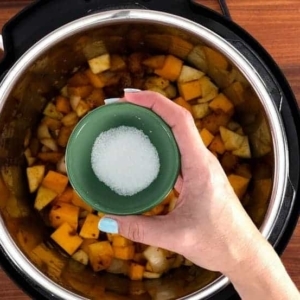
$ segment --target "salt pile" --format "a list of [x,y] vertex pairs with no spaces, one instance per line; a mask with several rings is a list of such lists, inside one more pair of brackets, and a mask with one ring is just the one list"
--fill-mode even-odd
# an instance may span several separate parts
[[92,168],[98,179],[109,187],[118,194],[124,196],[131,196],[145,189],[155,180],[159,173],[160,165],[158,154],[156,149],[151,142],[148,136],[142,131],[132,127],[125,126],[121,126],[109,130],[100,134],[97,138],[92,149],[91,160]]

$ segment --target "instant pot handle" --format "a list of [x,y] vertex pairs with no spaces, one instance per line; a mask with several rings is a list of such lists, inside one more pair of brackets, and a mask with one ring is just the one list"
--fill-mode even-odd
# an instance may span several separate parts
[[[213,11],[199,4],[202,0],[122,0],[36,0],[13,18],[3,27],[3,39],[5,51],[5,57],[0,64],[0,75],[6,70],[24,53],[35,43],[49,33],[63,25],[92,13],[106,10],[121,9],[150,9],[174,14],[196,21],[201,15],[205,15],[205,11]],[[223,13],[227,18],[231,18],[226,4],[226,0],[218,0]]]

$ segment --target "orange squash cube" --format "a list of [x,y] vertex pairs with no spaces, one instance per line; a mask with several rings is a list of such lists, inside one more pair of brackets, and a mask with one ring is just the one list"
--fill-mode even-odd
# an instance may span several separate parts
[[69,203],[69,205],[72,201],[73,194],[73,190],[70,186],[66,186],[68,187],[63,191],[63,193],[57,196],[53,202],[55,204],[57,204],[59,202]]
[[126,64],[123,58],[119,55],[111,55],[110,62],[111,66],[110,67],[110,71],[120,71],[126,69]]
[[206,46],[203,46],[203,48],[206,58],[209,63],[210,66],[225,70],[227,69],[229,64],[228,63],[227,59],[220,53]]
[[146,59],[142,62],[142,64],[150,68],[155,69],[161,69],[164,65],[166,57],[165,55],[155,55],[157,56],[152,56]]
[[177,104],[188,110],[191,114],[192,112],[192,107],[186,100],[181,97],[179,97],[173,100],[176,104]]
[[63,223],[51,236],[52,239],[63,249],[70,255],[73,255],[80,246],[82,244],[83,240],[77,235],[76,230],[75,230],[67,223]]
[[71,96],[77,96],[83,98],[84,98],[88,97],[91,93],[93,89],[93,87],[89,85],[85,85],[87,86],[80,86],[76,87],[68,86],[68,94]]
[[216,111],[220,109],[225,113],[227,114],[231,114],[233,111],[234,107],[231,101],[222,93],[221,93],[216,97],[209,103],[209,107],[214,111]]
[[43,186],[52,190],[58,194],[59,195],[66,189],[68,182],[68,177],[60,173],[50,170],[45,177],[42,182],[42,186]]
[[129,260],[133,259],[135,253],[135,249],[134,245],[128,245],[130,246],[122,247],[113,247],[113,249],[114,257],[117,258],[125,260]]
[[206,147],[208,147],[214,138],[214,136],[205,128],[203,128],[200,132],[201,137],[203,142]]
[[98,228],[98,224],[100,219],[101,218],[93,214],[89,214],[86,218],[81,229],[79,234],[82,238],[89,239],[98,239],[100,232]]
[[88,253],[88,246],[95,243],[100,242],[96,239],[83,239],[83,243],[80,246],[80,250],[81,248],[84,252]]
[[223,154],[225,151],[226,150],[223,142],[220,135],[216,135],[218,136],[215,136],[210,145],[209,148],[210,151],[215,152],[219,154]]
[[116,234],[112,236],[112,243],[113,247],[125,247],[133,244],[134,243],[130,240],[122,236]]
[[70,136],[74,128],[74,126],[67,126],[69,127],[63,126],[60,131],[59,134],[57,141],[57,144],[62,147],[66,147]]
[[102,105],[104,105],[104,101],[105,97],[104,93],[102,89],[98,88],[99,89],[94,89],[90,95],[85,99],[86,102],[92,109]]
[[114,254],[113,251],[111,244],[107,241],[103,241],[101,242],[93,243],[88,246],[88,253],[90,261],[90,263],[94,271],[97,272],[108,268],[110,265],[113,259]]
[[103,88],[105,86],[105,82],[102,77],[100,77],[92,72],[90,69],[89,69],[85,71],[85,74],[88,78],[92,86],[96,88]]
[[60,202],[53,206],[52,207],[49,214],[49,219],[50,223],[53,228],[57,228],[63,224],[64,223],[68,223],[72,228],[76,230],[78,226],[78,221],[80,209],[77,207],[73,205],[66,203]]
[[62,112],[60,113],[68,114],[71,110],[70,102],[68,98],[62,96],[58,96],[56,99],[56,107],[57,111]]
[[188,101],[192,100],[201,96],[202,92],[201,85],[199,80],[194,80],[194,81],[178,83],[178,87],[179,93],[186,101]]
[[136,263],[131,262],[129,269],[129,273],[128,274],[131,280],[142,280],[143,278],[143,274],[145,270],[145,267]]
[[239,199],[242,199],[247,190],[247,189],[250,179],[234,174],[230,174],[228,177],[228,179],[235,193]]
[[183,61],[172,55],[167,55],[163,67],[160,69],[155,69],[154,73],[162,77],[171,81],[176,81],[180,75],[183,64]]

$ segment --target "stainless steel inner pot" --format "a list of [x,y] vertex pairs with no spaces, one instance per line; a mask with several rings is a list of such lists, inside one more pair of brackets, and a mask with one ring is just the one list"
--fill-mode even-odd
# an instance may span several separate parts
[[[255,96],[261,107],[261,118],[267,121],[271,138],[271,146],[273,150],[273,185],[263,220],[260,225],[260,230],[264,237],[269,238],[283,202],[283,196],[286,189],[288,175],[287,143],[281,119],[263,82],[253,66],[233,47],[218,35],[197,23],[166,13],[135,9],[137,10],[119,10],[103,12],[88,16],[71,23],[53,32],[37,43],[15,63],[3,80],[0,87],[0,123],[2,130],[0,142],[0,153],[1,175],[0,185],[1,193],[0,244],[11,261],[34,282],[55,297],[63,299],[81,299],[92,298],[91,291],[104,284],[107,292],[98,299],[131,299],[126,295],[129,289],[139,288],[139,283],[131,283],[126,279],[109,274],[97,278],[87,271],[77,272],[65,263],[64,256],[45,240],[45,255],[50,255],[53,260],[53,268],[45,267],[30,257],[29,252],[36,242],[36,236],[42,242],[45,233],[41,220],[33,210],[31,201],[27,194],[23,154],[23,142],[26,129],[34,126],[46,102],[42,92],[50,92],[50,89],[63,87],[64,75],[80,63],[80,59],[70,50],[81,35],[92,34],[112,34],[126,40],[126,33],[132,26],[146,32],[152,32],[179,36],[196,45],[205,44],[225,55],[237,71],[237,76],[252,86]],[[199,268],[193,267],[177,271],[161,279],[144,283],[148,288],[156,291],[150,299],[205,299],[217,293],[229,284],[228,279],[222,275],[206,271]],[[20,230],[28,234],[28,241],[23,242],[17,237]],[[66,284],[64,271],[67,275],[72,271],[74,276]],[[76,291],[72,283],[76,282],[80,288]],[[141,295],[134,299],[149,299]]]

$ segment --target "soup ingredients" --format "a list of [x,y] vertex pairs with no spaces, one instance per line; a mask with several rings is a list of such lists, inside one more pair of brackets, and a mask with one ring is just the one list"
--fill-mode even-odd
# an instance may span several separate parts
[[[259,100],[248,84],[233,66],[229,66],[226,58],[212,49],[201,45],[195,46],[181,38],[168,35],[146,33],[143,37],[145,49],[141,50],[143,43],[127,48],[130,39],[117,36],[105,37],[80,37],[75,46],[77,54],[85,61],[69,73],[63,87],[58,91],[45,95],[48,103],[43,111],[43,116],[35,130],[31,130],[24,138],[24,156],[27,162],[28,187],[35,200],[35,207],[47,221],[50,228],[52,241],[71,257],[96,272],[104,270],[111,273],[122,274],[133,280],[150,279],[158,278],[172,269],[193,264],[181,255],[155,247],[133,242],[117,234],[106,234],[98,230],[97,223],[105,214],[96,211],[82,200],[70,185],[66,172],[64,158],[66,145],[74,128],[81,118],[91,110],[104,104],[104,98],[122,97],[124,88],[157,91],[192,113],[196,126],[205,145],[219,160],[234,190],[256,224],[260,225],[267,207],[267,203],[272,186],[272,151],[271,137],[267,123],[259,113]],[[101,165],[97,166],[104,177],[116,180],[115,175],[119,177],[123,194],[125,183],[125,193],[137,192],[137,186],[128,181],[128,164],[131,160],[135,161],[136,167],[141,167],[141,162],[137,163],[138,155],[148,154],[149,147],[136,142],[132,130],[126,132],[130,137],[130,143],[124,143],[124,129],[122,129],[123,141],[120,146],[98,145],[111,162],[121,154],[125,157],[120,164]],[[48,266],[48,273],[61,271],[62,267],[54,269],[51,261],[58,260],[59,254],[42,243],[26,254],[41,267]],[[160,204],[143,215],[147,216],[165,215],[172,211],[176,205],[178,194],[173,190]],[[151,168],[142,175],[147,177],[149,182],[154,179],[159,168],[158,158],[153,154]],[[111,165],[118,166],[117,172],[111,172]],[[49,253],[41,265],[41,258],[46,256],[45,252]],[[127,180],[121,177],[123,168]],[[80,289],[81,277],[75,289]],[[15,206],[22,213],[18,201]],[[8,170],[1,175],[6,179]],[[104,141],[110,141],[111,133]],[[132,139],[137,145],[133,148]]]
[[148,187],[157,177],[160,167],[159,159],[157,151],[147,136],[142,131],[132,127],[125,126],[121,126],[109,130],[100,134],[93,145],[91,159],[92,168],[98,179],[109,187],[118,194],[124,196],[130,196],[134,195]]

